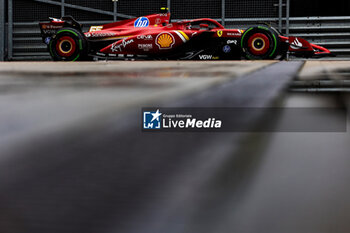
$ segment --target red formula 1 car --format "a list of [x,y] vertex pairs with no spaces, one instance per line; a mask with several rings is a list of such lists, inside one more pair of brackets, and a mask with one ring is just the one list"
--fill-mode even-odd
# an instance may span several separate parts
[[89,32],[83,33],[81,25],[70,16],[59,19],[51,18],[50,23],[40,23],[43,40],[48,46],[49,52],[54,60],[63,61],[90,60],[94,57],[103,57],[107,59],[153,59],[216,60],[239,59],[243,57],[254,60],[283,58],[289,50],[291,55],[306,57],[332,55],[328,49],[310,43],[300,37],[285,37],[272,27],[264,25],[251,27],[246,30],[236,29],[226,29],[216,21],[208,18],[182,21],[170,23],[170,14],[166,8],[162,8],[161,13],[121,21],[100,26],[92,26]]

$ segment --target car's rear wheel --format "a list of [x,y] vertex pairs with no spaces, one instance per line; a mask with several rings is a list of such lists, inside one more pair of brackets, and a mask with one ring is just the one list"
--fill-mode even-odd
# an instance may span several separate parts
[[256,27],[252,27],[247,29],[242,36],[241,41],[241,46],[244,56],[248,59],[253,60],[257,60],[274,59],[278,55],[279,49],[279,40],[277,32],[268,27],[264,26],[258,26]]
[[78,61],[87,60],[88,48],[88,44],[86,39],[83,33],[73,28],[63,28],[57,32],[50,42],[49,47],[50,54],[55,61]]

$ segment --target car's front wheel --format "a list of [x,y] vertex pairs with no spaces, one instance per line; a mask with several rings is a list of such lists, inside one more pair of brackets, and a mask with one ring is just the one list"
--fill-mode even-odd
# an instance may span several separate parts
[[49,48],[50,54],[55,61],[79,61],[86,60],[88,52],[88,46],[87,41],[83,33],[73,28],[63,28],[56,33],[51,40],[49,44]]
[[248,59],[253,60],[257,60],[274,59],[278,55],[279,49],[279,40],[278,35],[275,31],[268,27],[264,26],[258,26],[252,27],[247,29],[242,36],[241,41],[241,46],[244,56]]

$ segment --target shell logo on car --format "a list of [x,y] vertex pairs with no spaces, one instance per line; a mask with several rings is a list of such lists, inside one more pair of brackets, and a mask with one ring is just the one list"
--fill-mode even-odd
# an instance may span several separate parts
[[161,33],[157,36],[156,41],[156,43],[160,49],[171,49],[175,43],[175,39],[173,35],[169,33]]

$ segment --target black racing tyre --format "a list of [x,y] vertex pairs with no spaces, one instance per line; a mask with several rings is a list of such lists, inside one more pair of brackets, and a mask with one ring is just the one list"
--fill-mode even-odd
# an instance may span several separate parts
[[49,44],[49,50],[50,54],[55,61],[80,61],[87,60],[88,56],[88,43],[83,33],[73,28],[63,28],[56,33],[52,38]]
[[276,30],[273,29],[266,26],[254,26],[256,27],[251,27],[247,29],[244,33],[241,38],[241,46],[243,54],[247,59],[252,60],[260,60],[275,59],[279,53],[280,45],[279,36]]

